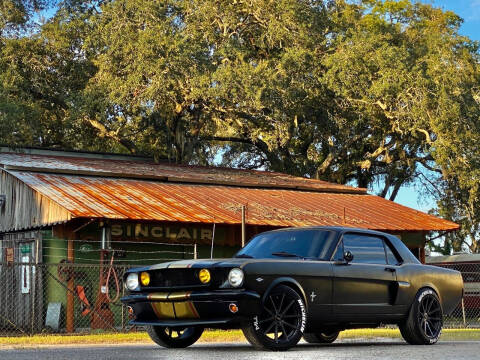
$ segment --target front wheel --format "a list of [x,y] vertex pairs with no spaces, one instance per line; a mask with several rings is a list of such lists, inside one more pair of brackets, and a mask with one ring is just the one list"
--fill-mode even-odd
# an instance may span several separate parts
[[163,347],[170,348],[185,348],[195,343],[201,336],[204,330],[203,328],[197,327],[178,328],[174,328],[158,326],[146,326],[147,332],[150,337],[154,342]]
[[307,333],[303,335],[304,340],[309,343],[315,344],[316,343],[333,343],[337,338],[340,332],[336,331],[332,331],[334,332],[327,332],[311,333]]
[[435,292],[430,288],[426,288],[420,290],[417,294],[410,310],[408,317],[405,322],[398,325],[403,338],[410,344],[417,345],[426,345],[435,344],[438,340],[440,336],[443,324],[443,313],[439,298]]
[[264,301],[261,313],[253,317],[253,319],[241,328],[247,340],[255,347],[259,349],[266,349],[276,351],[284,351],[296,345],[302,336],[306,325],[306,312],[304,302],[302,298],[296,291],[289,287],[284,285],[279,285],[272,290],[267,296]]

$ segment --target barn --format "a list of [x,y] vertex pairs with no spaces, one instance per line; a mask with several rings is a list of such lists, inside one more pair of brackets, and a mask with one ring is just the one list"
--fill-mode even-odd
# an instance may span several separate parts
[[66,276],[64,287],[58,279],[39,279],[30,268],[35,265],[57,264],[56,274],[63,273],[60,264],[91,265],[144,265],[172,259],[232,256],[250,237],[262,231],[289,226],[336,225],[375,229],[395,234],[423,261],[426,236],[430,231],[455,231],[458,225],[370,194],[364,189],[278,173],[213,167],[178,165],[165,162],[157,163],[147,158],[112,154],[26,149],[15,150],[0,148],[0,272],[11,271],[9,265],[20,264],[10,276],[15,279],[1,285],[10,288],[0,294],[0,310],[8,314],[6,303],[22,304],[23,312],[13,323],[22,327],[26,321],[32,328],[41,328],[45,323],[30,324],[31,311],[44,312],[49,303],[61,303],[66,309],[66,329],[73,332],[73,319],[80,310],[73,310],[78,304],[86,306],[75,291],[75,276]]

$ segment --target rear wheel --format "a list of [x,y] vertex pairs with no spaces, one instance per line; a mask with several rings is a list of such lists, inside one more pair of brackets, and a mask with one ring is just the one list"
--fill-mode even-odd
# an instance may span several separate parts
[[158,326],[147,326],[147,332],[152,340],[159,345],[163,347],[170,348],[184,348],[189,346],[193,344],[200,338],[202,334],[204,329],[199,327],[175,328],[166,327]]
[[296,291],[289,287],[284,285],[279,285],[270,292],[265,299],[261,313],[257,315],[248,323],[243,326],[242,330],[247,340],[255,347],[261,349],[267,349],[275,351],[284,351],[296,345],[302,336],[306,323],[306,312],[304,302],[302,298]]
[[309,343],[315,344],[316,343],[333,343],[337,338],[340,332],[336,331],[325,331],[327,332],[311,333],[307,333],[303,335],[304,340]]
[[435,292],[429,288],[424,288],[418,292],[410,310],[408,317],[405,322],[399,324],[400,331],[404,339],[409,343],[415,345],[426,345],[435,344],[438,340],[440,336],[443,324],[443,314],[439,298]]

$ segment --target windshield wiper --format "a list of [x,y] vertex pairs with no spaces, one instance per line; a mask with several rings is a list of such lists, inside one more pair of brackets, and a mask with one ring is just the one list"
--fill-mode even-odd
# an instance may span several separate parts
[[253,256],[245,254],[238,254],[240,255],[236,255],[235,258],[253,258]]
[[293,258],[294,257],[304,260],[320,260],[320,259],[313,257],[309,257],[298,255],[296,254],[283,251],[279,252],[275,252],[270,255],[281,257],[289,257]]
[[280,252],[275,252],[270,255],[282,257],[293,257],[302,258],[304,257],[296,254],[295,254],[287,252],[282,251]]

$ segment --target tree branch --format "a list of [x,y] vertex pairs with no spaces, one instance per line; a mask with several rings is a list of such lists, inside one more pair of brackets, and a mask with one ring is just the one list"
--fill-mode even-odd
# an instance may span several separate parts
[[133,142],[118,135],[118,131],[114,131],[107,129],[105,125],[96,120],[85,117],[84,119],[89,125],[98,130],[100,137],[104,137],[109,138],[114,140],[123,146],[132,153],[137,153],[138,149]]

